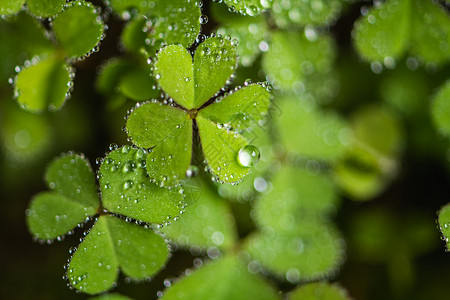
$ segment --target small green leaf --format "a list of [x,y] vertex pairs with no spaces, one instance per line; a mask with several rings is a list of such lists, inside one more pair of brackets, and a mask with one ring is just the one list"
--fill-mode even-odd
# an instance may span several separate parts
[[431,115],[435,126],[439,131],[442,135],[450,136],[450,79],[439,89],[438,93],[434,96],[433,101],[431,105]]
[[447,204],[439,210],[438,219],[440,230],[442,234],[443,235],[448,249],[450,248],[449,238],[450,236],[450,205]]
[[320,25],[329,24],[338,18],[344,5],[343,2],[348,2],[345,0],[312,0],[290,1],[288,6],[287,4],[281,0],[273,0],[272,8],[275,23],[278,27],[285,28],[292,24],[303,25]]
[[144,13],[149,20],[146,25],[148,29],[147,32],[150,43],[149,44],[155,51],[164,46],[172,44],[180,44],[185,48],[189,48],[195,41],[200,32],[201,2],[188,0],[173,0],[169,1],[163,0],[159,0],[151,2],[153,5]]
[[186,211],[178,221],[172,223],[168,226],[162,228],[161,231],[169,238],[178,245],[187,248],[194,246],[205,248],[205,249],[213,246],[223,249],[230,249],[234,244],[237,238],[234,224],[233,217],[224,199],[220,198],[216,191],[206,185],[206,183],[199,180],[199,195],[195,195],[200,199],[193,199],[195,202],[187,207]]
[[72,286],[83,292],[90,294],[96,294],[107,290],[114,286],[118,276],[119,266],[126,275],[136,279],[148,278],[162,268],[168,257],[168,248],[163,238],[150,230],[135,224],[132,224],[113,216],[106,215],[100,216],[82,243],[81,243],[70,261],[67,275]]
[[86,206],[96,208],[99,206],[98,194],[94,174],[89,163],[83,156],[69,153],[53,161],[48,168],[45,177],[48,187],[58,193],[74,201]]
[[385,168],[390,173],[395,170],[395,166],[391,160],[381,159],[380,164],[376,156],[363,150],[356,148],[351,148],[337,164],[334,169],[334,175],[335,181],[340,188],[348,194],[354,200],[366,200],[371,199],[380,193],[387,185],[388,181],[381,168]]
[[13,74],[16,66],[23,64],[25,59],[30,59],[35,56],[43,56],[48,53],[53,51],[53,46],[50,40],[46,37],[45,30],[38,20],[22,10],[17,16],[8,18],[8,21],[3,20],[0,24],[0,81],[6,83]]
[[223,127],[218,128],[218,125],[198,115],[197,119],[203,151],[207,163],[212,173],[217,176],[220,181],[231,183],[240,181],[250,170],[250,168],[242,166],[238,161],[239,150],[249,143],[240,135],[232,132]]
[[[224,2],[228,5],[231,11],[242,14],[243,15],[255,16],[261,13],[264,8],[268,8],[263,5],[263,1],[257,0],[225,0]],[[268,1],[264,1],[266,2],[271,2],[272,0]]]
[[[131,42],[126,45],[133,51],[139,51],[143,46],[151,57],[158,49],[169,44],[180,44],[187,49],[195,40],[200,32],[200,21],[201,11],[199,2],[188,0],[173,0],[169,1],[163,0],[144,1],[138,0],[111,0],[110,3],[114,11],[120,14],[126,21],[137,14],[136,21],[131,21],[132,25],[128,26],[125,40]],[[139,22],[144,25],[139,29]],[[143,20],[142,16],[145,16],[146,23]],[[143,31],[145,36],[141,39]],[[145,42],[145,46],[141,43]]]
[[78,247],[71,259],[67,272],[67,276],[69,281],[72,286],[81,291],[90,294],[96,294],[112,288],[117,280],[119,271],[119,266],[118,257],[116,256],[113,242],[108,225],[108,218],[112,217],[100,216],[82,243]]
[[45,18],[54,16],[55,15],[62,10],[64,5],[67,2],[64,0],[27,0],[27,6],[29,10],[32,14],[36,16]]
[[278,101],[278,108],[281,113],[273,120],[279,130],[280,140],[288,151],[293,151],[306,158],[330,161],[335,161],[341,157],[346,147],[346,136],[349,130],[343,120],[337,115],[322,112],[313,105],[305,101],[301,101],[292,97],[286,97]]
[[352,118],[353,135],[353,141],[351,141],[355,146],[367,151],[381,158],[384,157],[388,158],[397,156],[402,148],[403,144],[403,131],[400,123],[393,112],[387,109],[377,106],[367,106],[356,111]]
[[450,61],[450,53],[449,49],[450,41],[450,20],[448,12],[441,6],[439,4],[432,1],[412,1],[415,5],[415,13],[411,13],[414,24],[414,29],[411,44],[411,52],[427,61],[437,63],[444,63]]
[[284,232],[269,230],[259,232],[250,237],[246,247],[253,259],[258,260],[263,267],[292,283],[298,283],[299,281],[319,279],[329,275],[335,272],[344,259],[344,244],[338,232],[331,224],[327,224],[317,221],[306,221],[292,230]]
[[304,89],[306,77],[315,74],[323,74],[330,71],[335,55],[335,47],[332,38],[328,35],[321,35],[315,32],[312,38],[295,32],[275,32],[272,36],[271,45],[268,50],[264,55],[262,61],[263,68],[275,88],[284,89],[289,92]]
[[192,151],[192,122],[189,118],[186,112],[174,107],[157,103],[148,103],[136,108],[129,116],[126,127],[127,132],[134,144],[138,146],[147,148],[154,147],[151,154],[147,160],[147,171],[151,179],[161,186],[166,185],[172,186],[178,184],[180,180],[184,178],[186,171],[190,164]]
[[288,294],[288,300],[350,300],[346,290],[336,284],[332,284],[324,282],[315,282],[303,285],[297,288]]
[[85,1],[76,0],[68,3],[65,10],[58,14],[54,19],[52,23],[52,28],[59,43],[66,55],[71,58],[78,58],[86,55],[93,51],[102,38],[104,29],[104,24],[96,8],[91,4]]
[[143,101],[158,96],[159,91],[156,87],[156,82],[154,78],[151,73],[150,69],[145,66],[133,66],[135,67],[124,74],[123,73],[120,83],[118,87],[121,93],[127,97],[135,101]]
[[55,110],[60,109],[68,97],[72,77],[71,73],[73,72],[70,67],[66,64],[64,60],[56,56],[50,56],[24,69],[17,75],[15,83],[15,92],[17,100],[22,108],[31,112],[41,112],[46,109]]
[[199,111],[199,115],[203,116],[208,119],[216,123],[223,124],[230,124],[234,129],[241,130],[249,129],[252,125],[256,125],[266,117],[270,103],[270,93],[265,86],[258,84],[252,84],[236,90],[228,94],[210,105]]
[[148,278],[153,275],[163,267],[168,259],[169,251],[168,247],[164,239],[151,230],[135,224],[129,223],[115,217],[107,216],[108,226],[110,237],[114,246],[114,251],[121,269],[124,274],[134,279],[141,279]]
[[115,57],[105,62],[101,67],[99,75],[96,82],[96,87],[98,91],[107,95],[112,94],[117,92],[117,87],[118,87],[123,76],[125,74],[134,68],[134,64],[132,61],[122,58]]
[[133,299],[126,296],[116,293],[111,293],[109,294],[103,294],[99,296],[89,298],[89,300],[131,300]]
[[148,54],[150,47],[145,41],[147,37],[147,33],[142,29],[146,28],[146,24],[148,20],[146,17],[140,15],[135,18],[129,21],[124,28],[121,35],[121,39],[124,46],[128,51],[139,54]]
[[[305,170],[295,168],[291,166],[284,166],[275,176],[271,182],[273,188],[266,193],[264,193],[254,207],[254,219],[261,227],[269,226],[274,229],[290,231],[301,225],[302,221],[308,218],[322,218],[336,211],[336,205],[338,201],[338,197],[334,188],[329,178],[321,174],[312,174]],[[276,214],[272,213],[277,210]]]
[[370,61],[378,61],[383,62],[387,59],[396,59],[400,58],[408,45],[411,32],[411,22],[410,15],[415,15],[410,0],[389,0],[376,7],[370,9],[366,16],[362,17],[355,23],[354,30],[354,40],[356,48],[361,56]]
[[188,109],[194,108],[194,91],[193,68],[192,57],[186,49],[179,45],[170,45],[159,51],[155,65],[155,76],[162,89],[180,105]]
[[23,5],[25,2],[25,0],[4,0],[0,5],[0,15],[8,15],[17,13],[21,10]]
[[183,196],[179,189],[171,189],[159,188],[148,179],[146,163],[147,155],[153,155],[152,153],[148,154],[146,150],[142,149],[136,149],[129,146],[125,146],[109,153],[102,162],[99,172],[100,179],[99,180],[102,193],[103,206],[111,212],[117,213],[143,221],[151,223],[162,223],[170,221],[173,218],[178,217],[185,205]]
[[55,134],[51,129],[49,120],[41,115],[37,115],[31,114],[21,109],[12,101],[4,101],[7,103],[0,109],[2,112],[2,118],[0,118],[0,133],[4,154],[7,157],[13,162],[18,163],[29,163],[41,159],[43,155],[46,155],[47,151],[53,143]]
[[237,39],[239,42],[237,48],[239,56],[238,62],[244,66],[248,67],[252,65],[257,57],[262,51],[266,51],[268,46],[267,42],[265,40],[268,34],[268,29],[265,20],[262,16],[252,17],[242,17],[234,21],[230,21],[229,15],[226,15],[224,21],[227,22],[217,29],[217,33],[223,36],[229,35],[233,39]]
[[225,86],[229,81],[236,68],[236,62],[237,58],[236,47],[231,44],[231,41],[222,37],[213,37],[207,39],[197,47],[194,57],[194,97],[194,107],[198,108],[211,98]]
[[34,237],[42,240],[45,239],[53,239],[65,234],[81,223],[87,218],[95,214],[97,208],[84,205],[81,203],[55,192],[42,192],[34,197],[27,211],[27,217],[26,219],[28,227],[31,233],[33,233]]
[[179,299],[208,299],[213,295],[215,300],[243,300],[252,299],[265,300],[280,299],[273,287],[257,275],[249,273],[246,266],[235,257],[226,257],[219,260],[209,262],[201,268],[197,270],[191,275],[181,279],[165,291],[162,299],[166,300]]

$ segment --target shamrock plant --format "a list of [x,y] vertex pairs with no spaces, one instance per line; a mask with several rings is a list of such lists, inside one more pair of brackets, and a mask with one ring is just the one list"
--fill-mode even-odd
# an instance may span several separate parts
[[205,163],[219,181],[231,183],[240,181],[249,171],[249,167],[259,159],[259,151],[244,138],[243,132],[252,130],[252,126],[263,121],[270,103],[270,94],[265,84],[252,84],[238,88],[223,95],[224,86],[228,84],[236,67],[236,50],[231,41],[222,37],[212,37],[205,40],[196,50],[192,62],[192,55],[180,45],[172,45],[162,48],[158,53],[154,68],[155,77],[161,88],[168,96],[164,103],[152,101],[138,106],[129,113],[126,129],[131,140],[137,147],[152,148],[152,155],[148,157],[147,163],[150,179],[161,186],[177,186],[184,177],[192,161],[193,137],[198,134],[202,147]]
[[[20,106],[25,110],[36,113],[49,109],[54,110],[60,109],[69,97],[72,89],[75,73],[72,65],[75,61],[83,59],[94,51],[98,44],[103,38],[105,26],[99,15],[99,10],[90,3],[83,0],[66,3],[61,11],[50,22],[52,30],[48,35],[53,35],[56,43],[40,56],[33,57],[30,61],[26,61],[24,68],[15,68],[18,73],[14,80],[15,96]],[[56,6],[60,1],[49,1]]]
[[101,202],[96,187],[94,174],[87,160],[81,155],[69,153],[53,161],[48,168],[45,178],[50,191],[41,193],[34,197],[27,212],[27,223],[35,238],[42,240],[60,239],[65,234],[93,217],[96,221],[83,241],[73,255],[67,267],[67,278],[72,286],[79,290],[91,294],[102,292],[114,286],[117,280],[119,268],[130,278],[141,279],[150,277],[163,267],[169,255],[169,251],[167,241],[148,227],[130,223],[131,218],[150,223],[161,223],[166,222],[182,213],[185,205],[182,190],[178,191],[159,188],[148,180],[145,163],[147,151],[124,146],[109,153],[101,164],[99,175]]

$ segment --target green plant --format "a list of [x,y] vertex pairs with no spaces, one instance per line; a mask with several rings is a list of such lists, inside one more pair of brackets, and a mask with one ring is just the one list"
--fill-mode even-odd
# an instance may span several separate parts
[[[444,162],[449,132],[448,70],[450,33],[447,1],[387,0],[366,8],[366,4],[348,0],[270,1],[117,0],[101,1],[22,1],[0,3],[0,14],[4,15],[0,29],[0,53],[1,79],[8,79],[14,90],[4,88],[6,97],[14,97],[17,103],[2,105],[2,145],[9,165],[25,166],[47,160],[57,152],[64,152],[48,165],[45,177],[48,191],[37,193],[26,208],[26,223],[35,240],[48,245],[55,240],[73,243],[64,276],[70,287],[101,299],[128,299],[120,294],[103,294],[115,288],[128,295],[122,281],[145,284],[154,279],[161,284],[152,293],[165,299],[250,299],[349,299],[348,293],[333,279],[349,283],[349,292],[367,299],[371,289],[361,293],[346,277],[338,277],[347,257],[351,268],[357,260],[386,267],[391,298],[407,298],[418,276],[413,267],[418,257],[435,249],[436,231],[428,218],[409,210],[402,217],[378,207],[352,214],[355,202],[392,198],[409,157],[432,157]],[[352,45],[336,41],[340,20],[353,16]],[[447,238],[450,219],[447,205],[439,213],[440,230]],[[100,156],[93,171],[89,158],[66,149],[79,149],[93,157]],[[174,269],[171,264],[178,256],[194,262]],[[95,101],[75,110],[81,100],[101,97],[105,102]],[[94,147],[82,146],[82,139],[91,143],[105,135],[109,136]],[[64,239],[67,235],[80,235],[80,244]],[[81,120],[87,107],[95,107],[95,112]],[[75,68],[82,76],[74,82]],[[27,43],[10,32],[27,37]],[[432,94],[431,107],[426,101]]]

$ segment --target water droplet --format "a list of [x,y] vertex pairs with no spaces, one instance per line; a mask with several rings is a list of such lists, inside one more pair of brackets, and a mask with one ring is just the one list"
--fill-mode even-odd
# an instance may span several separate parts
[[125,181],[125,182],[123,186],[125,190],[128,190],[132,188],[133,186],[133,182],[132,180],[129,180]]
[[186,171],[186,176],[189,177],[194,177],[198,175],[199,173],[199,168],[197,166],[193,165],[191,165]]
[[251,167],[253,166],[259,161],[260,157],[260,153],[259,149],[255,146],[251,145],[246,145],[239,150],[238,157],[238,161],[242,166],[247,167]]

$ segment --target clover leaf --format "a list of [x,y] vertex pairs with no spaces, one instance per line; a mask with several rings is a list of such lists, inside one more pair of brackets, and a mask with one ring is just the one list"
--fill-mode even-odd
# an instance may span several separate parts
[[[51,110],[57,110],[61,108],[70,95],[71,89],[73,85],[74,71],[68,60],[80,59],[92,53],[102,38],[105,27],[96,7],[88,2],[76,0],[66,4],[62,12],[56,15],[51,22],[52,29],[56,39],[57,46],[55,46],[53,52],[48,55],[42,55],[25,62],[25,67],[19,71],[14,81],[15,95],[20,106],[27,111],[39,113],[43,111],[47,108]],[[41,2],[38,7],[43,4]]]
[[179,299],[208,299],[213,295],[214,299],[220,300],[231,299],[239,300],[248,299],[260,299],[275,300],[281,298],[270,284],[255,274],[250,273],[245,265],[235,256],[227,256],[216,261],[209,262],[199,269],[194,271],[191,275],[180,279],[170,288],[164,291],[162,299],[166,300]]
[[47,170],[45,177],[47,184],[51,191],[41,193],[34,197],[27,212],[27,221],[29,229],[33,233],[35,238],[42,239],[53,239],[64,234],[89,217],[95,214],[100,205],[97,190],[95,184],[95,177],[89,164],[83,156],[70,153],[53,161]]
[[0,15],[9,15],[17,13],[21,10],[26,1],[28,11],[30,11],[33,15],[44,18],[53,16],[61,11],[66,1],[64,0],[11,0],[5,0],[0,5]]
[[[137,147],[152,148],[152,155],[147,158],[147,169],[149,177],[160,186],[171,186],[179,184],[191,163],[193,135],[198,131],[206,164],[219,181],[231,183],[240,181],[249,171],[248,164],[238,159],[240,150],[248,146],[248,141],[240,134],[244,131],[250,131],[253,126],[264,119],[270,103],[270,94],[265,84],[253,84],[238,88],[231,92],[220,96],[236,68],[236,49],[229,40],[221,37],[211,37],[200,44],[194,55],[194,62],[188,50],[179,45],[172,45],[162,48],[157,55],[155,66],[155,78],[162,89],[170,98],[165,105],[154,101],[139,105],[129,114],[126,129],[131,140]],[[250,152],[253,157],[259,156],[259,152]]]
[[446,63],[450,58],[447,45],[450,41],[450,23],[447,12],[434,1],[389,0],[376,7],[371,8],[366,15],[357,20],[354,26],[354,40],[355,46],[359,53],[365,60],[373,62],[383,62],[389,68],[395,67],[395,60],[400,58],[408,51],[426,61],[438,63]]
[[133,224],[114,214],[135,218],[140,221],[161,223],[166,222],[177,216],[184,207],[183,195],[178,191],[159,188],[148,181],[145,162],[148,153],[144,150],[125,146],[109,153],[100,166],[99,176],[102,204],[100,202],[93,171],[84,156],[70,153],[57,159],[50,164],[45,177],[50,192],[43,192],[34,197],[27,212],[27,221],[29,229],[37,239],[48,240],[60,237],[91,217],[96,217],[95,223],[72,257],[68,265],[67,277],[71,285],[81,291],[91,294],[103,292],[114,286],[117,280],[119,268],[128,276],[134,279],[144,279],[150,277],[163,267],[169,255],[169,251],[166,240],[149,228]]

